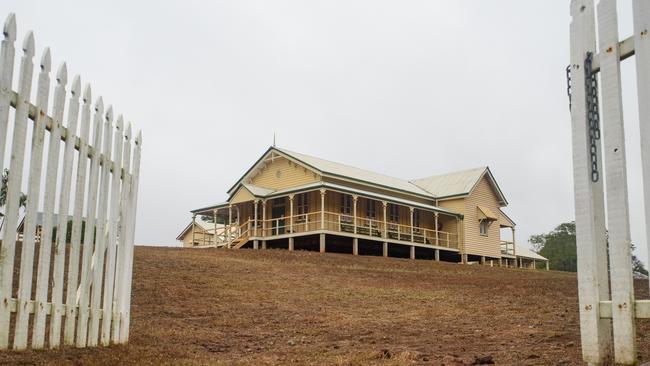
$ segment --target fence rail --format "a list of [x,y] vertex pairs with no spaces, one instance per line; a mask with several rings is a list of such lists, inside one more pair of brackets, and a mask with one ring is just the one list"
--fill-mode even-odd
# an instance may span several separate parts
[[[80,77],[75,75],[68,91],[67,64],[61,63],[51,83],[51,54],[48,48],[43,49],[36,84],[36,101],[31,103],[32,76],[34,72],[35,40],[32,32],[28,32],[22,44],[17,89],[13,89],[16,30],[15,16],[11,13],[4,24],[0,55],[0,170],[5,171],[7,159],[9,166],[0,258],[0,349],[53,348],[62,344],[80,347],[127,342],[129,334],[131,280],[135,223],[142,137],[140,132],[132,143],[131,123],[124,129],[124,119],[120,114],[115,121],[112,106],[105,108],[102,96],[92,100],[90,85],[86,84],[82,93]],[[21,213],[24,223],[19,242],[17,230]],[[22,188],[26,184],[27,190],[26,201],[22,210]],[[51,85],[55,84],[51,109],[48,105]],[[29,150],[25,145],[29,133],[32,137]],[[8,131],[13,131],[11,139],[7,142]]]

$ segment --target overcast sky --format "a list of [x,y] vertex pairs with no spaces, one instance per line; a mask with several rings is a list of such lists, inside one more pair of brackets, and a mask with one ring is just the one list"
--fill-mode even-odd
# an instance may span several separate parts
[[[516,221],[520,244],[532,234],[550,231],[560,223],[573,220],[570,120],[564,70],[568,62],[569,0],[417,1],[346,0],[342,1],[269,0],[193,1],[58,1],[2,0],[1,13],[16,12],[20,40],[29,28],[35,31],[38,57],[43,46],[51,46],[54,65],[66,60],[69,71],[92,83],[94,96],[100,95],[144,133],[136,243],[169,245],[191,218],[188,210],[224,201],[227,190],[271,144],[275,133],[280,147],[406,179],[489,165],[511,205],[504,210]],[[633,240],[643,260],[647,254],[644,230],[633,59],[623,66]],[[620,1],[621,36],[631,35],[631,0]]]

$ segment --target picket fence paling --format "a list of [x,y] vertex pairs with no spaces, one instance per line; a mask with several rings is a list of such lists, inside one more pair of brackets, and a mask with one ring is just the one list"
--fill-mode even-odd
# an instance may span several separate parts
[[[86,180],[86,166],[89,159],[78,159],[77,164],[77,176],[73,215],[72,220],[72,229],[70,249],[70,257],[68,261],[68,289],[72,289],[76,290],[79,282],[79,256],[81,252],[81,217],[83,210]],[[86,156],[88,153],[88,146],[87,142],[90,135],[91,95],[91,90],[90,85],[87,85],[84,94],[84,107],[81,118],[81,132],[79,142],[79,156]],[[76,306],[70,306],[66,312],[67,316],[65,320],[65,328],[63,336],[65,345],[75,345],[75,332],[76,326],[75,322],[78,312]],[[77,295],[76,291],[69,290],[67,293],[66,304],[77,304]]]
[[[51,348],[60,346],[62,338],[65,345],[81,347],[127,342],[128,333],[133,246],[141,138],[139,133],[133,152],[134,160],[131,171],[130,127],[123,133],[123,118],[119,115],[114,130],[112,106],[104,110],[102,97],[97,98],[93,106],[90,85],[86,85],[81,96],[81,79],[76,75],[68,92],[67,64],[62,63],[56,74],[51,115],[49,109],[51,56],[48,48],[43,51],[38,75],[36,104],[30,102],[35,47],[34,36],[30,31],[23,42],[17,91],[12,90],[15,54],[16,26],[15,16],[10,13],[3,27],[4,38],[0,46],[0,170],[4,168],[3,156],[10,156],[8,187],[0,255],[0,349]],[[23,166],[28,156],[30,161],[26,178],[27,196],[20,254],[16,249],[23,180]],[[29,120],[34,122],[29,154],[25,152]],[[20,271],[16,281],[13,277],[17,255],[20,255]],[[14,129],[12,139],[7,144],[6,135],[10,127]],[[13,121],[9,119],[11,107],[15,109]],[[72,171],[75,163],[77,167],[75,178]],[[66,127],[62,122],[67,114]],[[46,329],[50,337],[45,341]],[[93,133],[90,141],[91,120]],[[42,205],[42,214],[37,213]]]
[[[36,231],[37,212],[40,194],[40,185],[45,131],[44,122],[42,116],[47,112],[49,100],[51,58],[49,49],[45,48],[40,65],[41,71],[38,78],[37,89],[37,102],[38,112],[32,138],[28,183],[24,231],[28,234]],[[18,305],[13,348],[17,350],[25,349],[27,345],[27,327],[29,316],[27,308],[31,293],[35,236],[31,235],[24,235],[23,237],[18,295]]]
[[29,31],[23,43],[23,55],[21,59],[17,100],[15,108],[15,119],[10,159],[10,170],[14,174],[10,174],[7,185],[7,197],[5,207],[5,219],[2,234],[2,263],[0,285],[1,296],[0,301],[0,348],[8,348],[10,325],[10,316],[9,301],[12,297],[15,248],[17,236],[16,229],[18,224],[20,187],[22,182],[24,154],[28,115],[28,110],[33,68],[33,60],[35,48],[33,34]]
[[[120,194],[120,180],[118,175],[122,166],[123,130],[123,118],[120,114],[117,120],[115,132],[114,143],[115,160],[118,168],[112,171],[113,176],[111,182],[111,193],[107,233],[107,259],[106,263],[107,273],[104,284],[103,315],[101,342],[104,346],[111,341],[111,325],[107,315],[113,312],[113,292],[115,281],[115,264],[117,233],[117,225],[119,212]],[[119,320],[115,321],[116,327],[119,323]]]
[[[54,255],[52,287],[52,312],[50,320],[50,347],[56,347],[60,344],[61,338],[59,335],[61,331],[61,327],[63,286],[63,275],[65,260],[66,239],[68,234],[68,218],[62,219],[60,215],[56,228],[57,234],[54,250]],[[72,179],[72,162],[74,158],[74,134],[77,130],[77,120],[79,116],[79,92],[81,89],[81,79],[77,75],[72,83],[72,88],[70,92],[70,109],[68,112],[68,130],[74,132],[67,135],[65,140],[65,149],[63,157],[63,172],[61,178],[61,194],[59,200],[59,212],[68,212],[70,200],[70,183]],[[84,101],[89,99],[89,94],[84,94]],[[85,91],[89,92],[89,88]]]
[[[120,193],[120,210],[119,221],[120,225],[118,259],[116,266],[117,279],[114,296],[119,299],[119,295],[125,285],[125,278],[127,262],[125,258],[128,251],[125,244],[127,241],[127,235],[128,227],[124,224],[128,219],[129,215],[128,206],[128,193],[130,189],[130,178],[123,180],[122,189]],[[131,150],[130,140],[132,131],[131,123],[129,123],[125,131],[125,140],[123,148],[123,167],[128,170],[130,168],[131,158],[130,154]],[[124,321],[120,318],[115,320],[113,327],[114,337],[119,338],[121,329],[121,322]],[[117,303],[118,310],[121,310],[123,303]]]
[[[83,245],[81,274],[77,291],[77,301],[79,305],[79,315],[77,321],[76,346],[81,347],[86,346],[88,310],[87,306],[90,287],[90,272],[93,253],[96,246],[94,238],[95,228],[95,217],[97,209],[98,176],[99,174],[99,147],[102,141],[102,120],[104,115],[103,104],[96,107],[93,125],[93,144],[97,149],[91,158],[89,187],[88,190],[88,198],[85,217],[85,225],[84,232],[81,234],[81,224],[83,220],[81,216],[81,212],[75,212],[75,217],[79,222],[79,226],[78,230],[81,236],[71,240],[82,240]],[[106,109],[109,112],[113,109]]]
[[[100,306],[99,308],[102,286],[102,273],[104,269],[104,261],[106,241],[106,237],[105,232],[106,226],[105,222],[107,213],[107,205],[109,189],[109,171],[108,164],[101,165],[100,180],[100,192],[98,204],[97,222],[96,226],[97,230],[96,247],[92,264],[92,283],[93,287],[91,297],[93,304],[90,319],[88,341],[88,346],[94,346],[98,345]],[[110,106],[106,116],[103,134],[103,156],[111,156],[112,148],[112,125],[113,115],[112,108]]]

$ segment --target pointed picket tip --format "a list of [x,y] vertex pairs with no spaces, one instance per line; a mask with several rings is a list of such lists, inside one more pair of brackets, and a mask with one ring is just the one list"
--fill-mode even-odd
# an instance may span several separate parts
[[100,112],[100,111],[103,112],[104,106],[103,102],[103,98],[100,96],[99,96],[94,105],[95,111]]
[[31,58],[34,56],[35,52],[35,43],[34,36],[32,31],[29,31],[25,37],[22,48],[24,52],[27,57]]
[[92,98],[91,95],[91,86],[88,82],[85,86],[83,93],[83,99],[84,103],[90,103]]
[[13,42],[16,40],[16,34],[17,32],[15,14],[10,12],[4,24],[3,31],[4,36],[6,40]]
[[109,105],[105,114],[106,114],[106,121],[110,122],[111,121],[113,120],[113,106],[111,105]]
[[128,142],[130,140],[132,132],[132,127],[131,122],[128,122],[127,127],[125,133],[125,138]]
[[122,131],[123,127],[123,118],[122,114],[119,114],[116,123],[116,130],[118,131]]
[[68,80],[67,77],[67,67],[65,62],[64,62],[58,67],[56,78],[58,83],[65,86],[66,85]]
[[71,88],[71,94],[78,98],[80,90],[81,86],[80,76],[79,75],[75,75],[73,79],[72,85]]
[[136,145],[140,146],[141,148],[142,140],[142,131],[140,130],[138,130],[138,133],[135,141]]
[[49,73],[51,70],[51,55],[49,47],[46,47],[43,52],[43,54],[41,58],[40,66],[41,68],[45,73]]

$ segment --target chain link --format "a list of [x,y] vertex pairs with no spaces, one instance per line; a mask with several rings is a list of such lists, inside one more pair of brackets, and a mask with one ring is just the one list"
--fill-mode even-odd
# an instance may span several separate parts
[[593,54],[588,51],[585,61],[585,92],[586,102],[587,122],[589,130],[589,149],[591,165],[591,178],[592,182],[597,182],[599,179],[597,147],[598,145],[597,141],[601,139],[600,138],[598,88],[597,74],[593,72],[592,68]]

